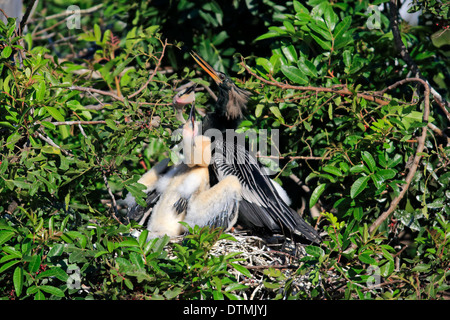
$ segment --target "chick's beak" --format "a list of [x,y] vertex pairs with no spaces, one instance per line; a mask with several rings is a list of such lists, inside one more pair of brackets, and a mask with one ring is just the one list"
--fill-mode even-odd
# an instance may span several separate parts
[[[193,138],[197,135],[198,131],[197,133],[198,127],[196,126],[195,119],[195,105],[193,102],[191,108],[187,122],[190,128],[190,134],[192,135],[192,139]],[[192,140],[194,146],[195,144],[194,139],[193,139]]]
[[194,51],[190,51],[192,52],[190,53],[194,60],[198,63],[200,67],[206,71],[213,79],[217,84],[223,83],[222,82],[222,81],[219,77],[216,71],[203,59],[196,53]]
[[190,121],[193,128],[194,128],[195,122],[195,106],[193,102],[191,108],[188,121]]
[[193,85],[181,91],[177,94],[175,96],[173,99],[173,103],[177,106],[183,106],[187,104],[192,103],[195,101],[195,89],[198,85],[194,83]]

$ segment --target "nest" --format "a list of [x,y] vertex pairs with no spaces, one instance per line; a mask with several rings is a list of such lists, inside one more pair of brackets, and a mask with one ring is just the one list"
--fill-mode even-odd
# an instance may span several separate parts
[[[300,275],[296,272],[300,265],[299,260],[306,255],[305,251],[302,245],[282,236],[273,236],[269,238],[263,238],[250,234],[245,231],[236,231],[230,233],[234,239],[224,239],[218,240],[210,250],[210,254],[216,256],[226,255],[235,252],[240,253],[234,257],[241,260],[236,262],[250,271],[251,277],[247,277],[230,265],[227,271],[234,276],[238,283],[248,286],[246,290],[239,290],[232,293],[246,300],[266,300],[275,298],[277,294],[281,294],[284,298],[285,290],[285,284],[289,281],[291,290],[290,295],[295,295],[296,293],[303,292],[308,293],[311,289],[311,284],[308,274],[304,275]],[[177,242],[182,241],[182,237],[171,239],[171,242]],[[169,260],[171,255],[169,251]]]

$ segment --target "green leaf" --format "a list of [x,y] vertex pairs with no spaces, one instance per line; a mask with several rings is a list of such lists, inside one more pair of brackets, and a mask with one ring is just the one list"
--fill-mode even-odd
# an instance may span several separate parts
[[43,291],[37,290],[34,297],[34,300],[46,300],[45,297],[45,295],[41,292]]
[[56,120],[61,122],[65,121],[64,117],[63,116],[59,111],[57,108],[48,106],[44,106],[44,107],[51,116]]
[[274,114],[277,119],[284,120],[282,115],[278,107],[274,106],[272,107],[270,107],[270,111]]
[[377,172],[378,176],[379,175],[385,180],[393,179],[396,175],[397,171],[393,169],[383,169],[378,171]]
[[319,258],[325,255],[325,253],[323,249],[319,247],[310,245],[310,246],[305,247],[305,251],[307,254],[312,256],[318,259]]
[[348,29],[350,27],[352,20],[351,16],[347,16],[338,24],[334,30],[334,31],[333,35],[335,39],[337,39],[341,38]]
[[425,264],[421,263],[423,264],[419,264],[412,269],[413,272],[429,272],[431,267],[431,265],[429,264]]
[[323,40],[330,41],[330,49],[331,47],[331,43],[332,37],[330,31],[324,23],[323,21],[319,20],[313,20],[315,21],[308,25],[312,30],[314,32],[310,34],[315,36],[320,35],[322,42]]
[[67,281],[69,278],[69,274],[61,268],[59,267],[53,267],[53,268],[46,270],[38,274],[37,279],[39,279],[51,277],[55,277],[59,279],[61,281],[67,282]]
[[39,269],[41,262],[41,258],[39,254],[34,254],[36,255],[33,255],[29,264],[28,267],[29,272],[33,274],[37,272]]
[[234,269],[238,271],[245,276],[249,278],[253,277],[252,276],[249,270],[246,268],[238,264],[234,263],[230,263],[230,264]]
[[12,50],[11,46],[5,46],[2,52],[2,54],[1,54],[4,59],[8,59],[10,56],[12,52]]
[[376,167],[376,163],[374,159],[370,153],[366,151],[363,151],[362,154],[362,158],[363,160],[366,164],[370,171],[370,172],[374,172]]
[[332,45],[331,41],[327,41],[322,39],[316,35],[312,33],[311,34],[311,35],[316,42],[320,46],[325,50],[330,51],[332,47]]
[[352,184],[350,192],[351,198],[353,199],[359,194],[367,187],[367,183],[370,178],[370,176],[363,176],[358,179]]
[[126,240],[122,241],[116,245],[119,247],[139,247],[139,243],[134,239],[128,239]]
[[314,64],[310,61],[305,59],[300,59],[297,64],[299,69],[307,76],[316,77],[318,72]]
[[8,231],[1,231],[0,234],[0,245],[1,245],[6,242],[10,239],[12,238],[15,233],[16,232]]
[[369,174],[370,172],[368,168],[363,164],[358,164],[360,165],[356,165],[350,168],[350,173],[352,173],[352,174],[364,172]]
[[290,80],[298,84],[307,84],[309,81],[307,77],[298,68],[294,66],[290,66],[282,65],[281,68],[282,73]]
[[65,296],[64,292],[60,289],[53,286],[47,285],[42,285],[38,287],[40,288],[39,289],[52,295],[59,297],[65,297]]
[[323,167],[322,168],[323,172],[324,171],[340,177],[342,174],[341,170],[331,165],[327,165]]
[[273,69],[273,67],[269,60],[268,60],[264,58],[257,58],[256,61],[257,64],[263,67],[266,72],[268,73],[272,73]]
[[38,101],[42,101],[44,99],[46,92],[46,86],[45,81],[40,81],[36,89],[36,100]]
[[325,21],[329,29],[332,30],[334,29],[339,18],[338,18],[337,14],[333,11],[332,6],[327,6],[325,10],[324,15]]
[[140,249],[141,248],[144,248],[145,245],[147,240],[148,234],[148,230],[146,229],[144,229],[139,236],[138,240],[139,244]]
[[14,261],[10,261],[4,264],[0,267],[0,273],[4,272],[5,271],[16,264],[20,262],[20,260],[12,260]]
[[309,203],[309,207],[311,208],[316,204],[326,187],[326,184],[319,184],[314,190],[311,195]]
[[264,104],[258,104],[255,109],[255,115],[258,119],[260,117],[264,108]]
[[293,63],[297,63],[298,57],[295,47],[291,44],[286,45],[286,44],[281,47],[281,49],[282,51],[287,60]]
[[369,253],[363,253],[358,256],[358,259],[362,262],[371,265],[377,265],[377,261],[373,258],[371,257]]
[[296,12],[297,13],[307,13],[309,16],[309,12],[306,7],[305,7],[298,1],[295,0],[293,1],[294,9]]
[[21,266],[17,266],[13,274],[13,281],[15,290],[18,297],[21,295],[23,287],[23,269]]
[[350,67],[351,65],[351,58],[352,56],[349,50],[345,50],[342,55],[343,57],[343,61],[346,67]]
[[94,32],[95,42],[96,40],[97,44],[100,44],[101,42],[101,30],[98,24],[95,24],[94,27]]
[[118,126],[117,128],[115,121],[111,119],[106,119],[105,121],[107,126],[113,130],[115,131],[118,130]]

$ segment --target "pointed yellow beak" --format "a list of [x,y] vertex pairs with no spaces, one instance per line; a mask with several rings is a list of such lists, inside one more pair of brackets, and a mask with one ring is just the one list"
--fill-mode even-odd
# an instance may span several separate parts
[[203,59],[196,53],[193,51],[191,51],[190,54],[200,67],[206,71],[213,79],[217,84],[220,84],[222,81],[219,77],[215,70]]

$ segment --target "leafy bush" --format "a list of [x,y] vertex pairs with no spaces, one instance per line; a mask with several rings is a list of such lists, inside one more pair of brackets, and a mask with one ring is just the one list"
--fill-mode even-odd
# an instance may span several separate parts
[[[272,1],[250,2],[180,1],[178,6],[165,7],[149,3],[129,4],[124,1],[106,1],[99,4],[81,0],[81,29],[69,29],[60,14],[67,9],[58,4],[38,9],[23,35],[16,31],[14,18],[0,25],[0,148],[0,297],[10,299],[238,299],[251,288],[235,277],[236,271],[247,278],[264,278],[264,288],[275,299],[440,299],[448,297],[449,283],[450,188],[448,124],[449,116],[447,24],[448,5],[427,1],[414,2],[413,10],[424,9],[420,26],[396,25],[395,9],[384,3],[381,10],[365,1]],[[292,196],[294,208],[301,208],[302,197],[309,205],[305,212],[320,211],[317,220],[305,214],[305,218],[325,233],[323,245],[305,247],[306,255],[297,260],[297,272],[288,274],[274,268],[250,273],[236,253],[214,256],[210,249],[220,239],[229,238],[218,230],[191,229],[183,243],[170,243],[167,238],[146,242],[146,230],[134,237],[141,227],[125,220],[120,200],[129,192],[141,202],[144,194],[138,180],[141,174],[160,160],[171,155],[172,132],[178,125],[171,103],[177,87],[190,79],[206,86],[211,80],[198,75],[183,46],[195,49],[217,69],[247,78],[238,85],[253,92],[246,119],[239,130],[262,129],[280,132],[278,154],[259,159],[268,165],[275,157],[280,163],[275,177]],[[200,90],[195,97],[198,108],[209,108],[209,95]],[[311,288],[301,292],[294,288],[295,280],[307,276]]]

